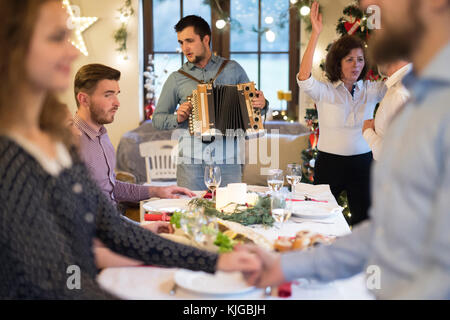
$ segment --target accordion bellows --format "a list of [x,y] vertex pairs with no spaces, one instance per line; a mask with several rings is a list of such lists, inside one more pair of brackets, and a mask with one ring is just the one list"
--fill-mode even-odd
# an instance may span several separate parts
[[203,137],[221,135],[239,135],[254,136],[264,132],[260,109],[253,107],[251,101],[256,94],[255,86],[253,82],[234,85],[225,85],[199,84],[188,98],[193,107],[189,120],[189,130],[191,135],[199,135]]

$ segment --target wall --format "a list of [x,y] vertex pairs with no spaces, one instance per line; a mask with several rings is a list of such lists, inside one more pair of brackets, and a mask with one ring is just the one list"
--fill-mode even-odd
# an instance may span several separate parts
[[[139,18],[138,12],[139,0],[132,1],[135,12],[129,23],[128,28],[129,35],[127,43],[129,60],[123,60],[120,55],[116,50],[117,46],[113,38],[114,32],[120,27],[119,14],[118,9],[123,6],[125,0],[71,0],[71,4],[79,6],[81,10],[81,16],[90,17],[98,17],[98,21],[83,33],[83,37],[89,53],[87,57],[80,53],[80,55],[73,65],[72,74],[72,80],[78,69],[85,64],[94,63],[101,63],[117,69],[122,72],[121,79],[119,83],[121,91],[119,97],[121,105],[112,124],[106,125],[111,141],[116,149],[120,139],[124,133],[137,127],[141,118],[140,87],[140,69],[138,43]],[[77,110],[73,90],[73,82],[71,86],[67,91],[61,95],[61,100],[68,104],[71,110],[74,114]]]
[[[319,0],[322,7],[323,23],[323,29],[318,42],[315,53],[314,58],[312,74],[316,79],[325,80],[325,78],[320,66],[321,61],[325,59],[327,46],[333,41],[339,37],[339,36],[336,32],[337,23],[339,18],[343,16],[342,12],[345,7],[355,2],[351,0]],[[308,97],[300,92],[299,97],[299,122],[305,123],[304,117],[306,112],[306,109],[315,107],[313,101]],[[310,33],[305,31],[305,24],[302,22],[301,42],[301,50],[300,59],[301,59],[309,41]]]

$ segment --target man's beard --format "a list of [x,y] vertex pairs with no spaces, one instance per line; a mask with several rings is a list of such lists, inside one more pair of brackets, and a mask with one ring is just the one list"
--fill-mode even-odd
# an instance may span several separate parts
[[197,56],[196,55],[191,63],[196,64],[197,64],[204,60],[206,56],[206,49],[204,45],[203,46],[203,50],[201,54]]
[[384,24],[382,33],[380,35],[380,31],[376,31],[374,36],[369,40],[370,53],[372,62],[378,64],[382,64],[394,62],[400,59],[406,60],[410,60],[419,43],[422,41],[424,33],[424,25],[419,17],[420,3],[417,1],[411,1],[407,20],[405,24],[391,25]]
[[195,56],[193,61],[192,62],[193,64],[197,64],[202,61],[205,57],[204,55],[199,55],[201,56]]
[[94,107],[93,109],[91,106],[91,119],[96,123],[103,125],[112,123],[114,119],[114,116],[111,120],[107,119],[107,113],[105,113],[101,110],[98,109]]

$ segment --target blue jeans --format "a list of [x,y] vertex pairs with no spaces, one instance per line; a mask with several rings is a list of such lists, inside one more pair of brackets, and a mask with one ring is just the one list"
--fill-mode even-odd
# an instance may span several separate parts
[[[204,172],[206,164],[204,160],[202,164],[177,164],[177,185],[183,187],[188,188],[195,191],[206,190],[207,188],[204,182]],[[242,180],[242,164],[219,164],[221,171],[221,182],[220,187],[226,187],[230,183],[240,183]]]

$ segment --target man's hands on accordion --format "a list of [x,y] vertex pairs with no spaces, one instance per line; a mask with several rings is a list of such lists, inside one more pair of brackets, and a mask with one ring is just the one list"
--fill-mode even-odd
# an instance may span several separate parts
[[188,119],[189,116],[192,110],[192,104],[189,102],[185,102],[181,104],[177,110],[177,122],[180,123],[181,123]]
[[263,92],[259,90],[256,90],[256,98],[255,96],[252,100],[252,105],[254,108],[258,108],[261,109],[265,107],[266,101]]

